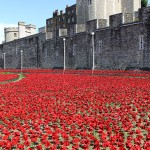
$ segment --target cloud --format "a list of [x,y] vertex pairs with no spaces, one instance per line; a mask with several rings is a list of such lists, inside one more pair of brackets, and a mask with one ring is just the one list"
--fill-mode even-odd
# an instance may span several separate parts
[[3,40],[4,42],[4,28],[7,27],[16,27],[18,26],[14,24],[0,23],[0,44],[1,44]]

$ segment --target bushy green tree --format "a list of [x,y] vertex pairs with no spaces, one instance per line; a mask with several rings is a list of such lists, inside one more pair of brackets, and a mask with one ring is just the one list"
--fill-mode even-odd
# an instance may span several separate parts
[[146,7],[148,3],[148,0],[141,0],[141,7]]

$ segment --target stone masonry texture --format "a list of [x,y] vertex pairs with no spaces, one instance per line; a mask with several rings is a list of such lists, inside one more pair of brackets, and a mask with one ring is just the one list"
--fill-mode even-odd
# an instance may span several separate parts
[[65,29],[61,34],[56,34],[60,32],[59,30],[55,30],[51,39],[46,39],[46,33],[40,33],[30,36],[9,42],[0,45],[0,68],[4,68],[4,52],[6,65],[5,63],[6,68],[15,68],[19,69],[21,66],[21,51],[23,51],[23,68],[48,68],[55,69],[63,68],[64,56],[64,43],[63,38],[67,39],[65,44],[66,48],[66,69],[92,69],[93,56],[93,52],[92,37],[91,32],[94,32],[94,41],[95,63],[95,69],[115,69],[138,68],[150,68],[150,7],[149,7],[139,9],[139,14],[138,21],[132,22],[127,20],[127,16],[124,24],[122,17],[125,15],[121,14],[114,15],[110,17],[110,26],[107,26],[106,20],[97,19],[93,20],[87,22],[83,29],[79,29],[80,27],[79,25],[77,33],[77,25],[71,25],[67,27],[67,33]]

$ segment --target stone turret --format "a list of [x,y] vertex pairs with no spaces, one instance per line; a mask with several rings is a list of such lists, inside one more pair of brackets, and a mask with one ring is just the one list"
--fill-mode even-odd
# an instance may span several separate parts
[[86,0],[76,0],[77,16],[77,24],[85,24],[86,20],[87,21],[85,17],[85,13],[86,9],[85,11],[86,6],[85,3],[86,5]]
[[18,22],[19,34],[19,38],[22,38],[27,36],[32,35],[36,33],[36,26],[31,24],[27,25],[26,26],[25,22]]
[[19,36],[19,38],[22,38],[26,36],[25,33],[25,22],[18,22]]
[[4,39],[5,37],[5,42],[8,42],[13,40],[18,39],[19,34],[18,33],[18,27],[10,27],[8,28],[4,28],[4,37],[5,35]]
[[26,26],[25,22],[18,22],[18,27],[14,27],[4,28],[4,34],[5,42],[13,41],[13,40],[25,37],[31,35],[36,34],[36,26],[31,24],[27,25]]

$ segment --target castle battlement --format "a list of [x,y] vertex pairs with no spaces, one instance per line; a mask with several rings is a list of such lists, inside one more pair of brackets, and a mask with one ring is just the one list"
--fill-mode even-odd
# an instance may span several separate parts
[[9,28],[4,28],[4,32],[6,33],[7,32],[17,32],[18,31],[18,27],[7,27]]
[[31,28],[36,29],[36,26],[31,24],[24,26],[27,28]]
[[18,27],[20,25],[25,26],[26,25],[25,22],[20,22],[22,21],[18,22]]
[[[85,20],[84,19],[85,23],[72,22],[73,21],[71,17],[81,17],[74,13],[75,6],[65,8],[68,10],[64,14],[55,16],[47,20],[46,32],[42,32],[38,34],[26,37],[23,37],[14,41],[3,44],[0,45],[0,55],[1,57],[3,53],[6,53],[6,68],[20,68],[21,50],[23,51],[23,68],[59,68],[63,69],[64,64],[64,55],[66,60],[66,69],[92,69],[93,63],[95,68],[93,69],[111,69],[150,68],[150,43],[149,45],[150,37],[150,7],[140,8],[138,12],[136,11],[133,12],[128,10],[135,10],[139,7],[133,9],[129,6],[121,12],[114,14],[109,15],[109,18],[93,18],[89,20]],[[128,2],[139,2],[135,0],[128,0],[124,1],[120,0],[111,0],[114,2],[123,2],[124,5],[127,1],[132,7],[133,3]],[[0,66],[3,66],[3,58],[0,57],[0,61]],[[86,1],[82,0],[81,4]],[[21,28],[25,28],[24,26],[20,26]],[[119,10],[120,8],[113,7]],[[67,22],[72,21],[69,23],[65,23]],[[109,2],[108,0],[104,2]]]

